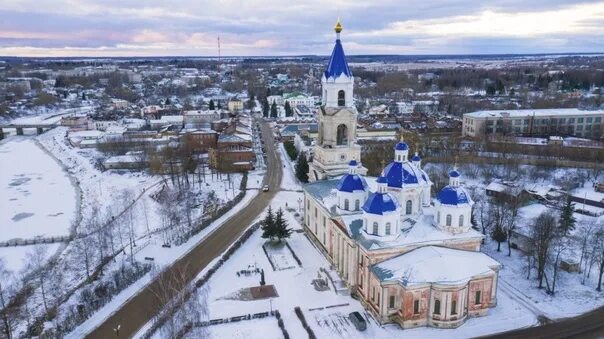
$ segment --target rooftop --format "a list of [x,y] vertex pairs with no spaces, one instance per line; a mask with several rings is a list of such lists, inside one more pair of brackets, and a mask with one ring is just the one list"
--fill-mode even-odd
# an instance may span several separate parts
[[559,115],[592,115],[594,116],[599,115],[604,116],[604,110],[583,110],[575,108],[561,108],[559,109],[531,109],[509,110],[492,110],[478,111],[464,114],[464,117],[485,118],[493,117],[491,118],[512,117],[510,118],[519,117],[527,117],[531,116],[540,117],[547,117]]

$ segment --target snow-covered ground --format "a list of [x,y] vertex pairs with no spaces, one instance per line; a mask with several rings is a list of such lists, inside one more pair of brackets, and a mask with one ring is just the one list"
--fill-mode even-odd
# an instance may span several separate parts
[[17,274],[26,268],[28,255],[32,254],[35,246],[40,246],[45,248],[44,252],[46,260],[56,253],[61,245],[60,243],[54,243],[50,244],[34,245],[22,246],[0,247],[0,259],[4,260],[5,268],[15,274]]
[[[368,316],[361,304],[349,296],[337,294],[330,282],[330,290],[317,292],[311,283],[320,274],[320,268],[328,269],[330,264],[303,233],[294,232],[288,242],[302,263],[302,267],[274,271],[262,248],[266,240],[261,238],[261,231],[257,231],[221,268],[208,282],[208,293],[209,319],[225,318],[278,309],[283,317],[286,328],[292,338],[302,338],[308,336],[294,312],[296,306],[301,307],[309,324],[318,338],[392,338],[402,336],[416,338],[463,338],[503,331],[516,328],[532,326],[537,323],[537,316],[504,293],[499,293],[498,306],[490,310],[487,316],[469,320],[458,329],[444,329],[422,328],[403,330],[397,325],[380,325],[369,316],[369,325],[367,331],[360,333],[346,318],[350,312],[357,311]],[[241,335],[243,327],[252,335],[266,331],[277,334],[273,338],[281,338],[275,317],[267,319],[243,321],[239,323],[210,326],[210,333],[216,338]],[[239,290],[259,285],[260,275],[256,274],[237,276],[237,272],[255,267],[264,269],[266,284],[275,286],[278,297],[270,299],[254,300],[237,300],[236,296]],[[272,204],[273,209],[284,208],[287,202],[295,201],[301,193],[284,191],[277,194]],[[291,210],[284,214],[291,227],[297,230],[302,230]],[[161,334],[157,333],[154,338],[160,338]],[[287,262],[296,263],[293,258]]]
[[77,211],[76,191],[71,183],[68,175],[63,169],[52,157],[47,154],[29,137],[13,137],[0,142],[0,197],[0,241],[5,241],[13,239],[30,239],[38,237],[69,236],[72,223],[75,219]]

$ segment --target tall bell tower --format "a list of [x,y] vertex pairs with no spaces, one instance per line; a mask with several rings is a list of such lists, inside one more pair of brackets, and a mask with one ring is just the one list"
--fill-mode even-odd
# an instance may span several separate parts
[[[315,142],[313,160],[309,167],[309,180],[314,181],[327,179],[348,173],[350,160],[360,160],[361,148],[356,142],[357,111],[354,105],[353,98],[354,78],[348,66],[340,38],[340,34],[343,28],[339,20],[334,28],[336,35],[335,45],[326,69],[322,77],[322,106],[317,110],[318,122],[318,138]],[[356,173],[365,175],[368,170],[360,165]]]

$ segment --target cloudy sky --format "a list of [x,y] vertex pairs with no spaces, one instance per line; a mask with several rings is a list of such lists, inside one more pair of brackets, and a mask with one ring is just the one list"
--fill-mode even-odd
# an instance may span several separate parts
[[222,55],[276,55],[329,54],[334,40],[333,26],[337,18],[341,18],[344,28],[342,38],[347,54],[470,54],[517,53],[604,52],[604,1],[532,0],[490,0],[474,1],[440,0],[214,0],[0,0],[0,56],[217,56],[217,36],[221,38]]

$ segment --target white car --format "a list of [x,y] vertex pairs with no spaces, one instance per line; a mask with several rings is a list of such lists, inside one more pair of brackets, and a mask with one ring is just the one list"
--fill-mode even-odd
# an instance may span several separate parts
[[269,186],[268,185],[264,185],[262,189],[263,191],[264,192],[270,191],[269,190]]

